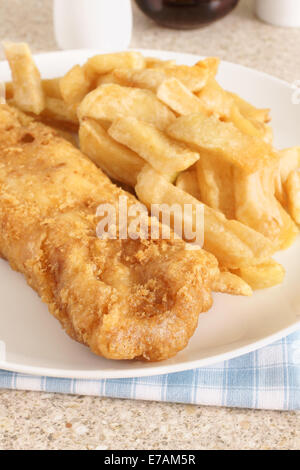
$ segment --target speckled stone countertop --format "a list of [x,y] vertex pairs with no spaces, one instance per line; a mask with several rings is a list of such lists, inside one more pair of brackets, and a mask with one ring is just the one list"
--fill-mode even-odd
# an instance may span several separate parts
[[[136,449],[300,449],[300,412],[257,411],[157,403],[40,393],[0,390],[0,449]],[[242,0],[238,8],[227,18],[203,30],[179,32],[160,28],[134,8],[134,32],[131,47],[172,50],[195,53],[202,55],[213,55],[267,72],[291,82],[300,78],[300,55],[298,49],[300,41],[300,29],[290,29],[276,28],[260,22],[253,15],[252,0]],[[28,42],[34,52],[57,50],[52,27],[52,0],[3,0],[0,4],[0,39]]]

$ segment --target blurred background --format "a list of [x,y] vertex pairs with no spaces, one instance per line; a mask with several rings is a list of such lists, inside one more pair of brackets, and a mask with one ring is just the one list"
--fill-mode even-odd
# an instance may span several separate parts
[[[133,1],[133,33],[130,47],[137,48],[160,49],[193,53],[201,55],[215,55],[223,59],[259,69],[292,82],[299,78],[300,64],[300,55],[297,51],[300,40],[300,28],[285,28],[269,25],[257,19],[254,13],[254,0],[241,0],[234,11],[224,18],[206,27],[187,31],[177,31],[161,27],[143,14]],[[59,49],[54,36],[53,21],[53,0],[1,0],[0,5],[0,30],[1,40],[22,41],[28,42],[34,53]]]

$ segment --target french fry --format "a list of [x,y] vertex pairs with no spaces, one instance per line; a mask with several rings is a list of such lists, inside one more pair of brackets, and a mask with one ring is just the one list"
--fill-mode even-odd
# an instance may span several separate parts
[[300,168],[298,170],[291,172],[285,184],[285,188],[287,195],[288,206],[288,210],[294,221],[300,226]]
[[85,68],[89,70],[92,74],[99,75],[106,74],[117,68],[124,68],[141,69],[145,67],[145,59],[141,53],[137,52],[120,52],[118,53],[113,53],[97,55],[89,59],[85,65]]
[[176,78],[191,91],[196,92],[202,90],[206,84],[209,78],[210,71],[208,67],[204,63],[202,67],[196,66],[191,66],[179,65],[172,67],[164,68],[165,78]]
[[276,175],[275,182],[275,189],[277,198],[284,207],[287,207],[288,202],[285,187],[287,181],[290,174],[294,171],[300,168],[300,147],[294,147],[286,149],[279,152],[280,159],[278,171]]
[[179,174],[176,181],[176,186],[183,191],[184,191],[191,195],[195,198],[199,200],[200,200],[201,197],[198,185],[197,175],[195,170],[193,170],[189,169]]
[[137,181],[137,176],[143,167],[145,163],[138,155],[126,147],[113,140],[107,133],[97,122],[90,119],[85,119],[80,126],[79,132],[80,150],[84,153],[98,166],[106,172],[111,178],[129,185],[129,186],[134,187]]
[[60,89],[62,97],[65,102],[70,105],[80,103],[87,94],[91,91],[92,83],[87,77],[85,73],[84,68],[76,64],[72,69],[65,74],[65,76],[60,79],[59,84]]
[[240,168],[246,173],[252,173],[266,166],[273,166],[277,163],[279,158],[270,145],[255,137],[243,134],[231,123],[219,121],[215,116],[207,117],[199,113],[180,117],[166,129],[167,133],[172,137],[185,143],[192,146],[201,153],[204,151],[208,154],[217,156],[224,159],[235,167]]
[[121,85],[122,83],[117,78],[114,74],[115,73],[112,72],[102,75],[99,76],[96,81],[96,87],[98,87],[107,84],[116,84]]
[[261,122],[257,121],[256,122],[247,118],[243,116],[238,107],[234,104],[231,109],[230,117],[230,121],[243,133],[251,136],[255,136],[260,138],[264,138],[265,130],[265,126]]
[[220,63],[220,59],[215,57],[207,57],[207,58],[196,63],[196,66],[201,67],[208,68],[210,78],[214,78],[217,74],[219,67]]
[[46,79],[42,80],[42,85],[45,96],[47,97],[59,99],[63,99],[60,88],[60,78],[55,78],[51,79]]
[[145,57],[145,67],[148,68],[163,68],[170,67],[176,65],[176,61],[174,60],[162,60],[157,58],[151,57]]
[[297,227],[289,215],[283,208],[275,197],[274,176],[274,169],[267,169],[248,175],[235,169],[234,183],[235,193],[236,215],[237,220],[251,227],[261,233],[272,241],[277,249],[284,249],[290,246],[294,241],[299,232]]
[[147,162],[160,173],[175,173],[186,169],[196,162],[199,158],[199,154],[192,151],[183,144],[172,140],[161,131],[156,128],[152,125],[132,117],[115,120],[108,131],[109,135],[117,141],[125,145],[138,154]]
[[26,112],[30,112],[38,115],[42,112],[45,106],[45,99],[40,74],[34,62],[28,45],[24,43],[12,44],[14,43],[4,43],[5,54],[11,68],[12,76],[13,97],[16,104],[20,109]]
[[160,68],[151,69],[147,68],[142,70],[124,69],[115,69],[112,74],[115,78],[115,81],[119,83],[124,86],[131,87],[139,88],[149,90],[155,93],[162,82],[165,78],[164,68]]
[[234,272],[242,278],[253,290],[257,290],[269,288],[283,283],[285,275],[285,271],[282,265],[271,259],[259,265],[243,267],[235,271]]
[[263,140],[267,143],[273,145],[274,136],[272,127],[270,125],[264,124],[263,123],[264,132],[263,136]]
[[184,223],[188,225],[189,229],[196,230],[196,206],[200,204],[203,208],[204,212],[204,248],[215,256],[223,267],[234,269],[244,266],[259,264],[269,258],[274,252],[274,247],[271,242],[259,233],[235,220],[229,220],[221,213],[201,203],[193,197],[165,180],[161,175],[148,165],[146,165],[138,176],[138,180],[135,189],[139,199],[150,209],[152,204],[168,204],[169,206],[176,204],[183,208],[186,203],[192,206],[192,219],[184,219]]
[[231,109],[233,105],[233,99],[218,83],[215,79],[210,77],[205,86],[196,94],[205,110],[205,114],[210,115],[214,115],[219,118],[225,120],[225,119],[229,120],[231,113]]
[[192,67],[180,65],[176,65],[176,66],[161,68],[139,70],[125,69],[116,69],[113,74],[126,86],[137,87],[147,89],[156,92],[164,80],[171,78],[176,78],[191,91],[195,92],[201,90],[205,85],[209,77],[209,71],[208,67],[200,67],[194,66]]
[[80,118],[89,117],[97,120],[106,121],[110,123],[118,118],[131,116],[149,123],[153,124],[161,130],[165,129],[169,124],[175,120],[175,116],[169,108],[159,101],[155,94],[150,91],[127,87],[123,87],[115,84],[108,84],[100,87],[88,94],[84,99],[78,109],[78,114]]
[[252,136],[257,137],[263,140],[268,144],[272,145],[273,141],[273,132],[272,128],[268,125],[257,120],[250,118],[245,117],[240,111],[236,104],[232,105],[230,116],[228,120],[234,124],[242,133]]
[[[62,99],[62,96],[60,90],[59,83],[60,79],[58,78],[55,78],[51,79],[43,79],[42,82],[42,86],[44,93],[46,97],[50,97],[58,99]],[[6,82],[5,86],[6,90],[6,100],[13,99],[14,95],[13,86],[12,82]]]
[[60,89],[59,82],[60,82],[60,78],[52,78],[48,79],[42,80],[42,85],[45,95],[49,98],[55,98],[59,100],[63,99]]
[[246,101],[238,95],[236,93],[228,92],[228,93],[234,100],[240,111],[246,118],[251,119],[258,121],[262,123],[268,123],[270,120],[270,110],[268,109],[259,109],[255,107]]
[[13,89],[13,85],[12,82],[6,82],[5,85],[5,96],[6,100],[8,100],[13,99],[14,93]]
[[252,289],[249,284],[245,281],[239,276],[227,271],[221,271],[219,277],[214,278],[212,285],[212,291],[217,292],[224,293],[232,295],[251,296],[253,293]]
[[248,111],[248,113],[244,111],[247,103],[243,106],[236,100],[234,96],[223,89],[214,78],[210,78],[204,88],[196,94],[205,110],[205,114],[210,115],[212,114],[224,121],[231,122],[244,134],[257,137],[262,139],[267,143],[272,143],[273,135],[271,128],[259,119],[255,118],[260,115],[254,111],[260,111],[253,107],[251,109],[252,112]]
[[279,152],[280,158],[279,166],[280,174],[281,179],[283,184],[286,182],[290,173],[300,167],[300,147],[291,147],[293,148],[286,149]]
[[200,200],[212,208],[220,211],[229,219],[235,218],[235,197],[233,189],[234,171],[233,165],[215,155],[211,155],[204,151],[200,154],[200,159],[196,164],[196,171],[200,196]]
[[168,106],[179,115],[187,115],[195,113],[206,113],[206,110],[198,97],[194,94],[184,85],[176,78],[170,78],[162,82],[157,91],[157,96],[162,102]]

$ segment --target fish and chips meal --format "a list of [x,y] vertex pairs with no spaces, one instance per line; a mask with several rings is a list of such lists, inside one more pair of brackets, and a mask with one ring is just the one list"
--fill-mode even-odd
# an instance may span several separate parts
[[[27,44],[4,43],[4,47],[13,81],[6,83],[6,103],[0,106],[0,254],[13,268],[22,273],[66,331],[73,339],[86,345],[96,354],[111,359],[166,360],[186,347],[197,326],[200,313],[208,311],[213,304],[213,291],[232,295],[252,296],[254,290],[270,288],[284,282],[285,271],[282,265],[273,259],[275,253],[291,246],[299,233],[300,217],[300,146],[278,151],[274,148],[269,109],[257,109],[237,95],[222,88],[216,80],[219,64],[218,58],[208,58],[189,66],[144,56],[134,51],[97,55],[73,67],[62,77],[42,79]],[[169,220],[169,238],[164,237],[165,219],[156,218],[157,237],[138,232],[132,237],[101,237],[96,230],[102,215],[98,206],[109,205],[117,210],[120,199],[126,198],[127,222],[132,222],[132,210],[138,204],[146,209],[145,224],[152,229],[153,219],[152,207],[176,207]],[[178,237],[178,213],[184,214],[179,224],[197,234],[199,206],[203,217],[203,243],[193,247],[184,229]],[[114,225],[116,234],[121,234],[120,216]]]

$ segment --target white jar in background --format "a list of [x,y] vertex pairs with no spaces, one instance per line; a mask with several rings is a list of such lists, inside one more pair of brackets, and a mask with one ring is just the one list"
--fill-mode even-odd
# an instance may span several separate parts
[[132,12],[130,0],[54,0],[54,29],[57,42],[60,48],[65,49],[79,49],[83,48],[100,49],[103,51],[116,51],[128,48],[131,40],[132,28]]
[[264,21],[278,26],[289,27],[300,27],[300,0],[255,0],[255,5],[256,13],[259,18]]

